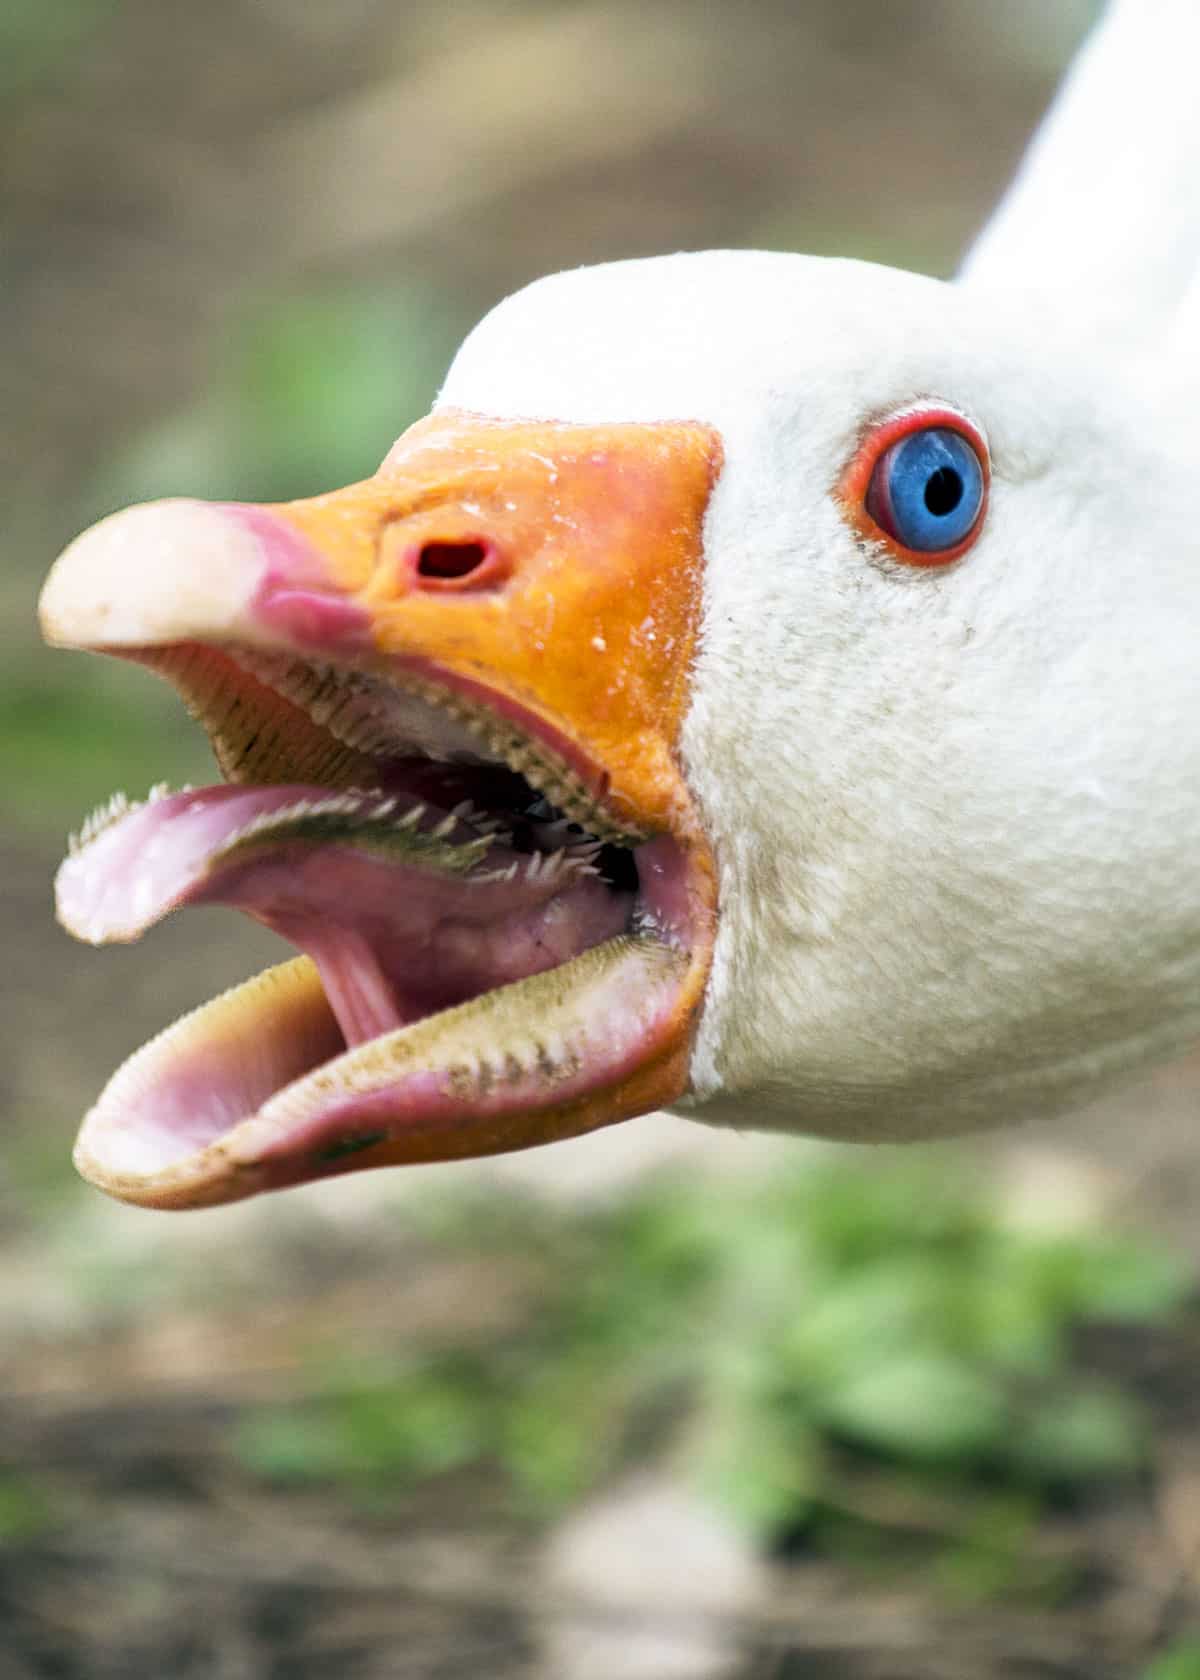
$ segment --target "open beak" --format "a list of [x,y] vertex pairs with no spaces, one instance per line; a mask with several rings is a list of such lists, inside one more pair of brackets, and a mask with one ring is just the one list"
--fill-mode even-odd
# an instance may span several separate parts
[[75,1155],[82,1174],[117,1197],[164,1208],[211,1204],[359,1167],[486,1154],[554,1140],[666,1105],[686,1092],[692,1039],[711,958],[715,904],[714,863],[676,757],[701,606],[703,517],[720,464],[719,439],[701,424],[609,425],[511,424],[448,411],[417,424],[396,444],[376,477],[331,495],[271,508],[170,501],[124,511],[84,534],[61,556],[42,593],[41,623],[52,644],[124,655],[171,680],[208,733],[226,785],[114,804],[88,821],[58,877],[59,919],[89,942],[136,938],[162,916],[191,903],[229,903],[283,934],[306,954],[232,990],[174,1025],[123,1064],[85,1120]]

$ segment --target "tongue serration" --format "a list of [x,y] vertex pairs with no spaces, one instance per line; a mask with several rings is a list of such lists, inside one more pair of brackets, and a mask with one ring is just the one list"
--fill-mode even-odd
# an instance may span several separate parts
[[266,787],[218,786],[156,798],[125,812],[105,813],[106,820],[64,861],[56,881],[58,917],[70,933],[91,944],[133,940],[182,903],[194,901],[206,880],[231,861],[286,843],[321,845],[341,843],[386,854],[401,863],[458,878],[479,864],[492,842],[446,817],[431,830],[421,824],[427,812],[420,803],[398,811],[396,802],[378,793],[332,793],[315,787],[281,785]]
[[58,878],[59,917],[72,933],[93,943],[136,938],[155,921],[187,905],[220,904],[241,910],[307,953],[317,963],[330,1005],[348,1044],[359,1043],[488,991],[558,965],[625,929],[633,900],[596,877],[586,846],[571,852],[516,854],[466,825],[464,805],[446,813],[381,794],[291,787],[251,788],[225,786],[171,796],[126,812],[78,849],[63,865]]
[[448,813],[398,804],[386,793],[227,786],[172,795],[116,816],[63,864],[58,881],[60,917],[70,930],[93,942],[135,938],[154,921],[184,904],[221,903],[245,910],[311,955],[252,980],[172,1027],[119,1069],[81,1131],[78,1162],[85,1175],[126,1199],[163,1206],[229,1200],[261,1188],[322,1175],[347,1152],[396,1149],[406,1160],[485,1152],[539,1140],[532,1117],[585,1103],[589,1125],[641,1111],[626,1089],[670,1037],[690,959],[664,936],[627,933],[635,898],[597,875],[589,843],[552,853],[518,854],[468,824],[462,806]]

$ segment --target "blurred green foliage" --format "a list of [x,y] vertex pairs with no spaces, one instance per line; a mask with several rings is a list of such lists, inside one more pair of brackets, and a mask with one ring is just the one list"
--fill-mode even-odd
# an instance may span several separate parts
[[470,1464],[494,1463],[535,1510],[555,1510],[633,1457],[655,1449],[675,1457],[704,1491],[765,1542],[807,1529],[812,1544],[870,1554],[874,1524],[843,1505],[837,1463],[846,1457],[904,1474],[909,1502],[973,1480],[979,1498],[936,1560],[944,1582],[959,1592],[988,1592],[1021,1576],[1027,1532],[1048,1497],[1137,1471],[1143,1461],[1143,1424],[1135,1396],[1091,1378],[1078,1362],[1073,1332],[1087,1322],[1158,1323],[1178,1311],[1190,1290],[1184,1268],[1153,1249],[1103,1232],[1048,1236],[1008,1225],[976,1197],[912,1167],[881,1173],[839,1160],[762,1182],[648,1187],[620,1206],[570,1219],[537,1206],[471,1207],[456,1232],[463,1245],[544,1265],[536,1306],[522,1332],[501,1346],[450,1350],[418,1361],[327,1369],[312,1400],[247,1413],[236,1441],[243,1462],[271,1479],[339,1479],[373,1493]]
[[27,1475],[0,1468],[0,1549],[7,1544],[20,1544],[34,1538],[53,1526],[55,1519],[51,1501],[43,1490],[32,1481]]
[[150,677],[93,660],[64,656],[57,665],[44,661],[35,670],[13,671],[0,687],[0,776],[5,817],[10,823],[39,830],[58,824],[77,825],[87,813],[119,787],[139,797],[158,779],[180,783],[213,779],[212,761],[199,731],[189,725],[178,702]]
[[98,29],[111,18],[120,0],[0,0],[0,102],[24,94],[63,69],[64,61],[83,51]]
[[1143,1680],[1200,1680],[1200,1639],[1188,1639],[1174,1646],[1150,1666],[1144,1673]]
[[460,316],[419,283],[361,283],[311,289],[245,309],[218,352],[214,371],[201,400],[178,415],[162,419],[110,463],[92,492],[102,510],[170,494],[273,502],[317,494],[373,474],[391,442],[429,407],[466,325]]

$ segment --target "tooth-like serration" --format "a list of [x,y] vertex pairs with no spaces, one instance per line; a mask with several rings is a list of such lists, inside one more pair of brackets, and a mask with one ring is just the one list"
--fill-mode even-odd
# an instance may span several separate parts
[[68,836],[68,854],[75,857],[110,827],[144,806],[157,803],[177,792],[191,792],[189,785],[174,791],[166,781],[152,787],[143,801],[132,801],[122,790],[113,794],[85,818],[78,831]]
[[529,738],[486,708],[424,679],[411,679],[400,685],[364,671],[313,664],[238,647],[227,651],[243,669],[303,710],[347,748],[371,757],[394,756],[408,746],[420,754],[421,747],[405,740],[396,710],[414,697],[479,743],[486,757],[517,772],[559,810],[602,840],[623,845],[635,844],[646,836],[618,825],[599,806],[581,778],[548,747]]
[[130,800],[128,793],[115,793],[85,816],[78,830],[67,838],[67,849],[74,858],[108,828],[112,827],[131,811],[139,811],[143,805],[152,805],[166,796],[169,791],[164,781],[150,791],[144,800]]
[[[427,866],[449,868],[457,872],[477,864],[492,846],[490,837],[479,835],[458,843],[434,847],[433,842],[444,842],[457,823],[448,818],[430,830],[420,831],[419,823],[428,808],[419,802],[396,821],[394,814],[398,802],[394,797],[339,792],[323,797],[305,797],[287,806],[259,813],[224,841],[217,855],[223,857],[262,838],[286,839],[322,839],[330,843],[368,841],[376,844],[404,840],[406,854],[422,860]],[[313,832],[313,824],[328,824],[324,831]]]

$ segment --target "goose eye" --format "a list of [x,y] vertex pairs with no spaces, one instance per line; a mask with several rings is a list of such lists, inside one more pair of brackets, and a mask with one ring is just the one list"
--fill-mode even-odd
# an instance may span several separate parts
[[955,558],[974,531],[982,511],[986,492],[986,472],[980,453],[964,433],[949,426],[924,424],[894,441],[876,460],[866,491],[864,507],[876,526],[900,545],[928,561]]

